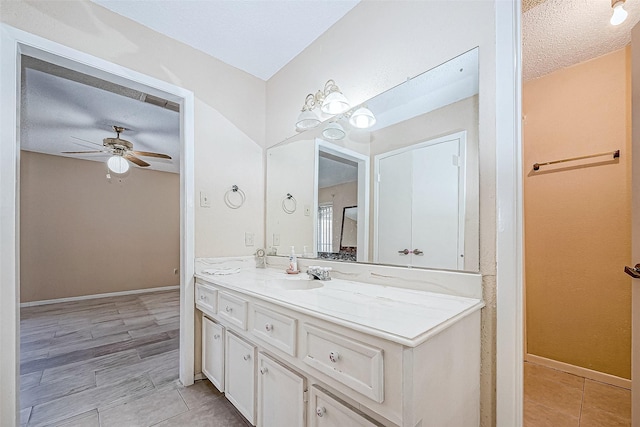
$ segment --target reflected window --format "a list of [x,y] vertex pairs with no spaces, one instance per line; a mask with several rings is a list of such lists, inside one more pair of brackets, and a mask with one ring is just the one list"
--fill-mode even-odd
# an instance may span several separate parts
[[318,211],[317,245],[317,252],[333,252],[333,204],[324,204],[319,206]]

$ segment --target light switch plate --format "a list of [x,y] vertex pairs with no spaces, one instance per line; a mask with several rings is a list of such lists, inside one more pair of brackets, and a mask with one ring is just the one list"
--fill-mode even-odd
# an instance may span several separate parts
[[276,233],[274,233],[273,236],[273,246],[279,246],[280,244],[280,235]]
[[245,246],[253,246],[254,244],[254,233],[246,232],[245,233]]
[[306,216],[310,216],[311,210],[311,209],[310,205],[305,205],[304,208],[304,215]]
[[200,206],[203,207],[209,207],[211,206],[211,202],[209,197],[205,192],[201,191],[200,194]]

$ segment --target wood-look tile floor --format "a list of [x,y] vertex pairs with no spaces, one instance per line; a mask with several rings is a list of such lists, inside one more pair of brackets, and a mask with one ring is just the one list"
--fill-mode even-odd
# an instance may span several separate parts
[[21,384],[20,391],[21,413],[21,426],[118,427],[178,426],[245,427],[249,424],[207,379],[185,388],[178,382],[179,312],[179,292],[176,290],[79,301],[21,308]]
[[524,367],[524,427],[608,427],[631,426],[631,394],[629,390],[605,384],[534,364],[525,362]]

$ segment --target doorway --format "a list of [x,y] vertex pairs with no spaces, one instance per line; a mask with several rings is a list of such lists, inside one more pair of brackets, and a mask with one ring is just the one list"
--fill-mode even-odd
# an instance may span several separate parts
[[194,136],[193,95],[190,91],[67,47],[2,24],[1,28],[2,56],[2,67],[0,77],[0,97],[2,101],[0,157],[0,189],[3,220],[0,229],[2,252],[0,275],[0,290],[4,296],[0,301],[0,337],[6,350],[0,354],[0,377],[5,385],[0,411],[3,415],[3,421],[14,424],[18,423],[19,364],[20,242],[19,233],[20,197],[19,167],[20,159],[20,117],[21,57],[24,55],[124,86],[156,95],[177,103],[180,107],[180,281],[180,381],[185,385],[193,384],[194,377],[194,308],[193,304],[194,242],[194,209],[193,205],[194,183]]

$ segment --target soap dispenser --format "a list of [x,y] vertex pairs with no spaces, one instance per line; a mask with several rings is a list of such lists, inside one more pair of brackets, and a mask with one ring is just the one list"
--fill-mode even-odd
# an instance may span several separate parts
[[291,252],[289,258],[289,268],[287,269],[287,273],[290,274],[298,274],[297,257],[295,253],[295,249],[294,246],[291,246]]

